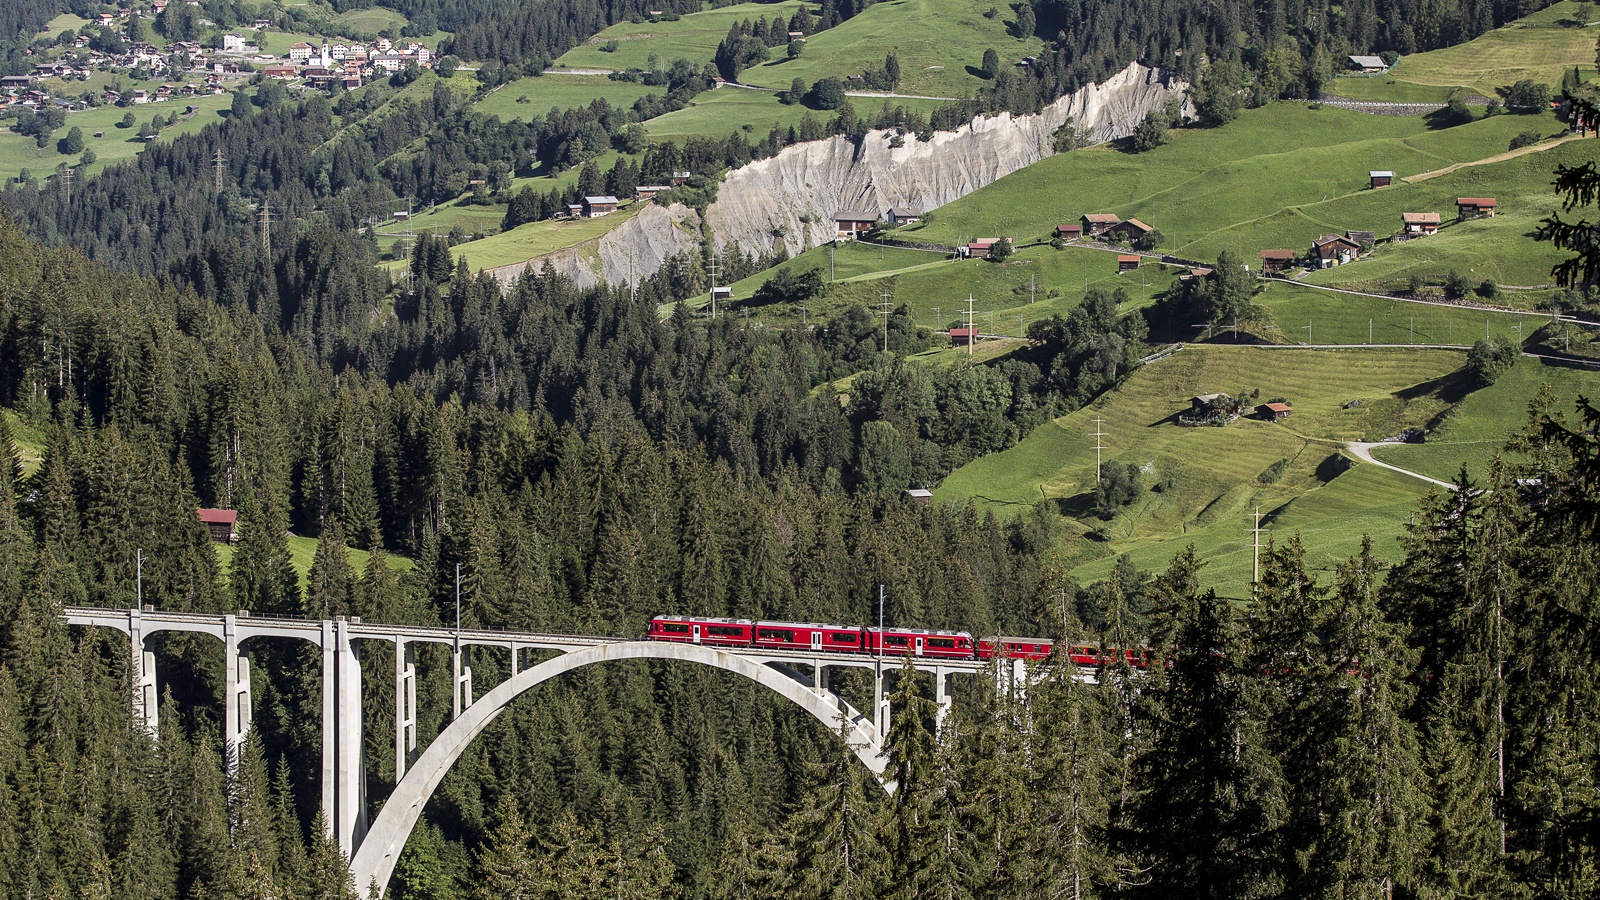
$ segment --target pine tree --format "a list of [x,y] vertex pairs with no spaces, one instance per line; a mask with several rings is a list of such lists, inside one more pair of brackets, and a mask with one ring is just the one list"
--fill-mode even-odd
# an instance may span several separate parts
[[1252,719],[1246,692],[1243,637],[1232,608],[1212,591],[1196,594],[1193,585],[1196,566],[1191,546],[1157,581],[1154,593],[1162,599],[1161,609],[1176,611],[1176,621],[1156,620],[1156,630],[1172,636],[1165,680],[1149,686],[1150,698],[1137,723],[1142,751],[1135,765],[1140,792],[1132,808],[1130,843],[1149,864],[1149,880],[1141,891],[1152,896],[1239,898],[1274,896],[1281,887],[1275,876],[1271,840],[1284,818],[1280,774],[1264,743],[1261,722]]
[[503,793],[495,808],[494,819],[496,824],[475,856],[476,875],[473,896],[482,900],[533,900],[537,870],[537,861],[533,846],[533,835],[528,828],[514,794],[509,791]]
[[324,619],[347,615],[352,611],[352,603],[356,590],[356,576],[350,564],[342,526],[337,516],[330,516],[325,523],[307,576],[306,611],[309,615]]
[[948,865],[931,865],[935,860],[946,861],[934,812],[938,805],[937,744],[928,724],[937,714],[936,704],[921,695],[915,669],[908,655],[896,675],[891,705],[896,711],[892,719],[885,749],[888,765],[884,777],[896,787],[892,798],[885,810],[885,820],[881,832],[888,865],[885,898],[915,898],[927,895],[941,880],[955,874]]
[[[874,814],[865,794],[865,777],[853,754],[835,745],[824,762],[813,767],[802,795],[805,804],[791,815],[785,830],[794,858],[793,877],[784,894],[798,900],[853,900],[877,897],[882,884],[883,866],[882,850],[875,837]],[[838,733],[842,742],[849,739],[850,727],[842,715]]]

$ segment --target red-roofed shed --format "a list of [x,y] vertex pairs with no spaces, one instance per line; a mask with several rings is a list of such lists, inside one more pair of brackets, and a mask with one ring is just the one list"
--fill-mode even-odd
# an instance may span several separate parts
[[202,508],[197,510],[197,514],[201,523],[205,525],[212,541],[222,543],[231,543],[237,541],[236,527],[238,511],[225,509],[212,509]]

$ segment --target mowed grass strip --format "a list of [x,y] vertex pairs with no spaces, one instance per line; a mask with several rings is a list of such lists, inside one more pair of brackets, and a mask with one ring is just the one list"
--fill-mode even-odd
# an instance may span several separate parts
[[[307,576],[313,562],[318,541],[314,538],[291,535],[287,539],[292,565],[299,579],[299,586],[303,592],[307,587]],[[232,545],[213,543],[213,547],[216,551],[222,583],[226,586],[235,549]],[[371,558],[369,551],[346,547],[346,557],[354,571],[359,575],[365,573]],[[396,573],[404,573],[415,569],[415,560],[394,554],[386,554],[385,558],[389,568]]]
[[[1277,329],[1264,335],[1279,343],[1356,344],[1445,344],[1465,346],[1488,337],[1514,342],[1531,335],[1546,319],[1538,314],[1522,315],[1462,306],[1420,303],[1318,290],[1300,285],[1273,282],[1254,301],[1272,315]],[[1226,331],[1218,329],[1213,340],[1227,340]]]

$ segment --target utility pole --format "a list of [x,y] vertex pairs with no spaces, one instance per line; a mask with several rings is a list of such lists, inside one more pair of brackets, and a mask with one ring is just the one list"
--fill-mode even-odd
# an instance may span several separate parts
[[1373,341],[1373,319],[1369,316],[1369,335],[1368,344],[1371,345]]
[[260,238],[264,254],[270,257],[271,253],[271,235],[270,228],[272,216],[269,202],[264,200],[259,215]]
[[967,345],[969,358],[973,353],[973,346],[975,342],[975,312],[974,308],[975,300],[969,292],[969,297],[967,301]]
[[714,253],[708,270],[711,277],[710,306],[710,311],[711,317],[714,321],[716,314],[716,304],[717,282],[720,271],[719,256]]
[[1036,274],[1030,274],[1030,305],[1035,302],[1036,280]]
[[881,300],[880,305],[884,319],[883,338],[883,352],[887,353],[888,347],[889,321],[892,310],[892,293],[888,292],[879,293]]
[[829,246],[830,275],[829,282],[832,283],[835,281],[835,272],[834,257],[836,242]]
[[1308,345],[1315,344],[1312,335],[1312,321],[1308,319],[1308,325],[1305,327],[1308,332]]
[[1095,449],[1096,453],[1096,482],[1097,486],[1101,483],[1102,451],[1106,449],[1103,443],[1103,437],[1107,435],[1103,431],[1103,419],[1098,417],[1094,421],[1098,429],[1091,436],[1095,437],[1096,441]]
[[1260,571],[1259,566],[1261,545],[1260,538],[1262,531],[1260,527],[1261,514],[1257,506],[1254,512],[1254,525],[1252,529],[1253,541],[1253,560],[1252,597],[1255,591],[1254,585],[1260,581]]
[[64,201],[65,205],[70,206],[71,200],[72,186],[75,172],[72,168],[64,168],[60,176],[61,182],[64,194]]
[[1413,344],[1415,343],[1414,327],[1414,317],[1410,317],[1409,322],[1409,332],[1408,343]]
[[1018,337],[1025,337],[1023,318],[1024,319],[1023,315],[1019,314],[1018,317],[1019,324],[1019,328]]
[[136,549],[135,562],[136,560],[136,605],[141,610],[143,609],[142,598],[142,549]]
[[218,194],[222,193],[226,158],[220,146],[214,153],[214,189]]
[[883,698],[883,660],[885,589],[883,584],[880,584],[878,610],[878,632],[876,637],[877,653],[875,664],[875,686],[876,692],[874,721],[880,732],[880,739],[884,736],[884,717],[882,713],[886,702]]
[[940,320],[941,307],[936,306],[934,308],[935,316],[934,330],[937,331],[942,324]]

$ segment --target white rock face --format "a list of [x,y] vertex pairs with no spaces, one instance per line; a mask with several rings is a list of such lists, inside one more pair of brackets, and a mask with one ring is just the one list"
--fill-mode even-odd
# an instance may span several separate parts
[[[766,251],[783,242],[791,255],[834,239],[834,215],[841,210],[875,210],[881,215],[892,207],[908,207],[924,214],[1052,154],[1053,134],[1069,117],[1087,131],[1091,142],[1127,137],[1147,113],[1175,97],[1184,98],[1184,113],[1192,115],[1183,83],[1166,81],[1158,70],[1133,64],[1109,79],[1058,99],[1038,115],[983,117],[954,131],[937,133],[927,143],[907,134],[901,147],[890,147],[893,131],[872,131],[858,143],[841,137],[795,145],[727,174],[706,216],[718,249],[735,242],[749,252]],[[651,205],[602,238],[521,263],[488,270],[510,284],[527,269],[540,270],[546,261],[587,289],[603,280],[615,285],[653,274],[668,256],[700,247],[700,219],[694,210],[676,204],[668,208]]]
[[647,277],[655,272],[667,258],[685,250],[698,250],[701,242],[700,218],[696,211],[681,204],[665,207],[650,203],[627,221],[598,239],[520,263],[487,270],[504,283],[511,284],[526,270],[540,271],[547,260],[557,272],[572,278],[580,288],[589,288],[601,282],[620,284]]
[[893,131],[873,131],[858,143],[842,137],[790,146],[773,157],[750,164],[727,175],[706,215],[718,247],[736,242],[747,251],[767,250],[782,241],[792,255],[835,238],[833,215],[842,210],[876,210],[881,215],[892,207],[907,207],[924,214],[1052,154],[1053,133],[1070,117],[1096,142],[1128,136],[1148,112],[1183,94],[1186,84],[1165,81],[1158,71],[1134,63],[1108,80],[1058,99],[1038,115],[1015,117],[1008,113],[980,118],[956,131],[936,133],[926,144],[907,134],[902,147],[890,147]]

